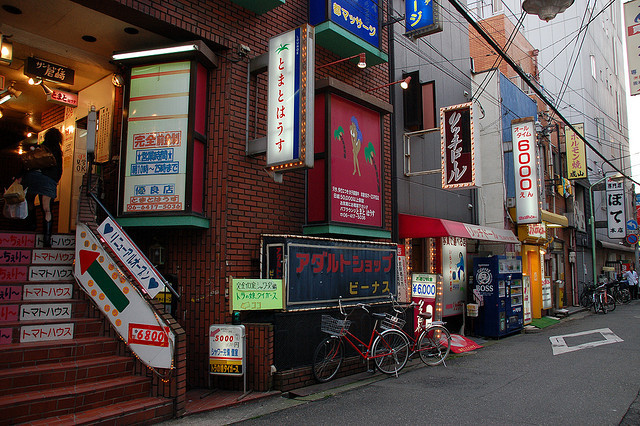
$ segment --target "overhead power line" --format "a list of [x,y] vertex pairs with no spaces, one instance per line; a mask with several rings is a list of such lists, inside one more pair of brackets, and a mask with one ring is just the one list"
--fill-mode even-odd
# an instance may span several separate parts
[[449,0],[450,3],[467,21],[485,40],[494,50],[500,54],[503,58],[552,111],[558,117],[574,132],[576,136],[580,138],[591,150],[614,170],[624,176],[624,177],[639,186],[639,183],[627,175],[606,158],[579,132],[575,128],[560,112],[553,103],[548,100],[546,96],[536,85],[532,83],[528,76],[523,71],[497,44],[481,27],[469,14],[463,6],[456,0]]

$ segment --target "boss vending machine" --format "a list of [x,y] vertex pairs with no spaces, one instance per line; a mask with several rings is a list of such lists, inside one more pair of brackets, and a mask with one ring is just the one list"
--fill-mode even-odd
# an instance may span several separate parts
[[480,302],[479,312],[475,324],[475,333],[480,336],[493,337],[499,337],[521,331],[523,327],[523,300],[522,267],[521,257],[492,256],[474,259],[474,277],[473,292],[476,299]]

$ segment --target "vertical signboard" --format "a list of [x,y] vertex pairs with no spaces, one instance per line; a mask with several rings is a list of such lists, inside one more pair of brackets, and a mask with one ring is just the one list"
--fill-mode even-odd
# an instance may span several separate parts
[[610,238],[626,238],[626,221],[624,197],[624,179],[613,179],[609,176],[606,180],[606,198],[607,214],[608,236]]
[[442,174],[442,188],[447,189],[467,188],[475,185],[476,178],[475,161],[473,114],[472,102],[440,109],[441,154]]
[[466,298],[466,284],[467,280],[466,267],[466,239],[457,237],[442,237],[442,250],[443,298],[443,316],[459,315],[463,313],[464,302]]
[[537,162],[534,123],[531,118],[513,120],[511,125],[516,193],[516,220],[518,224],[537,223],[541,221],[540,217]]
[[381,121],[379,113],[336,95],[331,95],[331,172],[329,189],[331,221],[344,223],[377,227],[382,227],[382,171],[381,162],[382,154]]
[[630,88],[630,95],[635,95],[640,94],[640,0],[634,0],[624,3],[624,26],[626,29],[626,41],[628,61],[629,78]]
[[272,38],[269,42],[269,55],[267,125],[267,167],[274,171],[282,171],[286,169],[305,168],[313,167],[314,103],[314,65],[314,29],[310,25],[305,25]]
[[442,31],[442,25],[439,14],[439,4],[431,0],[406,0],[405,5],[405,28],[407,28],[406,36],[414,39],[441,31]]
[[190,75],[191,61],[170,63],[135,67],[131,71],[131,77],[125,171],[123,212],[130,213],[157,211],[185,211],[185,197]]
[[[569,126],[565,126],[566,149],[567,153],[567,161],[568,179],[578,179],[587,177],[587,169],[585,145],[583,141]],[[584,135],[584,123],[582,123],[572,125],[581,135]]]

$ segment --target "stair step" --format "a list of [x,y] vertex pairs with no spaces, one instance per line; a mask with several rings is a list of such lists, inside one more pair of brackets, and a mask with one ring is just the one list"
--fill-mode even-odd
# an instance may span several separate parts
[[96,357],[74,361],[56,362],[12,369],[0,370],[0,396],[5,395],[37,391],[78,384],[120,377],[124,373],[132,374],[134,363],[132,358],[113,355],[109,356]]
[[49,363],[53,361],[64,362],[115,354],[117,349],[118,342],[111,337],[98,336],[94,337],[87,337],[55,342],[16,343],[8,345],[0,346],[0,370],[5,369],[18,368]]
[[35,426],[76,425],[90,424],[95,425],[101,425],[105,424],[114,425],[131,425],[152,424],[163,420],[167,420],[173,417],[172,401],[170,399],[151,397],[146,397],[107,406],[60,416],[47,418],[30,422],[29,424]]
[[3,419],[10,419],[11,424],[26,422],[41,419],[46,416],[51,417],[60,416],[98,408],[104,409],[110,405],[149,396],[151,385],[147,377],[131,376],[107,380],[25,393],[4,396],[0,397],[0,410],[3,414]]

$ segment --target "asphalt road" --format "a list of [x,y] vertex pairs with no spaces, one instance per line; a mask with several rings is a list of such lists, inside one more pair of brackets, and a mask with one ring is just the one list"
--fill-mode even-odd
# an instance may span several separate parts
[[379,373],[338,389],[330,389],[299,399],[276,398],[189,417],[171,422],[177,424],[310,425],[409,424],[414,423],[430,425],[597,425],[640,424],[640,301],[634,301],[629,305],[623,305],[606,315],[587,312],[575,314],[554,325],[533,333],[525,333],[486,342],[483,348],[471,353],[455,356],[447,360],[447,366],[427,367],[414,359],[398,377],[385,378]]

